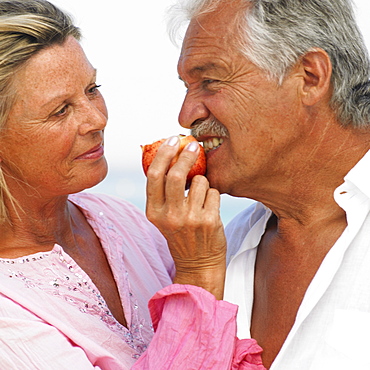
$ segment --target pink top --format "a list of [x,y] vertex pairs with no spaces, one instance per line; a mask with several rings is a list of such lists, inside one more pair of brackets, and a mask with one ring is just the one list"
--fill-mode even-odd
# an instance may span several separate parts
[[149,347],[133,367],[134,370],[175,370],[179,369],[194,370],[204,370],[208,369],[217,370],[265,370],[261,358],[262,350],[254,339],[246,339],[240,340],[236,338],[236,322],[237,306],[224,301],[217,301],[213,295],[204,289],[195,286],[174,284],[163,289],[154,296],[149,303],[149,307],[153,322],[155,334]]
[[124,201],[107,196],[82,193],[70,197],[71,201],[80,207],[102,244],[116,281],[129,330],[119,324],[111,314],[104,300],[89,277],[63,250],[61,246],[55,245],[52,251],[15,259],[0,259],[0,367],[6,369],[50,369],[52,364],[52,369],[90,369],[94,366],[106,369],[129,369],[146,348],[153,334],[150,317],[147,307],[148,302],[155,292],[172,283],[171,277],[174,272],[174,267],[164,238],[136,207]]
[[136,207],[122,200],[106,196],[83,193],[69,197],[71,201],[79,206],[100,240],[115,278],[129,330],[119,324],[112,315],[99,291],[86,273],[57,245],[49,252],[35,254],[15,259],[0,259],[0,366],[5,369],[90,369],[97,368],[109,370],[130,369],[147,347],[153,336],[153,331],[147,305],[150,298],[160,290],[149,304],[156,333],[148,350],[135,365],[135,369],[211,369],[215,370],[228,369],[261,370],[260,347],[251,339],[240,341],[235,338],[236,328],[235,319],[237,306],[215,299],[211,294],[200,288],[192,286],[171,285],[174,267],[164,238]]

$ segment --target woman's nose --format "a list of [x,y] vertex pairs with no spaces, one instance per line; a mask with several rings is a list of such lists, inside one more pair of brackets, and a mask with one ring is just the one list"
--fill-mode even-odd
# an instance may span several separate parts
[[82,121],[83,122],[80,126],[80,134],[83,135],[89,132],[94,131],[101,131],[106,127],[107,123],[108,115],[106,106],[103,98],[97,99],[93,101],[89,100],[85,102],[86,106],[83,110],[84,117]]

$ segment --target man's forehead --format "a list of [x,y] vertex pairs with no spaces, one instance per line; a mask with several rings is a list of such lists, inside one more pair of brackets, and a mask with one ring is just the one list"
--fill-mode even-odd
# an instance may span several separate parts
[[179,60],[178,69],[180,77],[185,75],[191,78],[196,78],[205,74],[210,73],[218,73],[218,74],[226,72],[231,61],[229,59],[229,55],[226,50],[217,49],[218,52],[207,50],[205,49],[201,52],[196,52],[192,53],[190,52],[184,55],[182,54]]
[[237,45],[231,40],[229,42],[225,39],[216,38],[205,34],[204,37],[195,37],[184,41],[179,60],[178,67],[180,74],[185,73],[191,77],[196,77],[205,73],[206,72],[222,72],[226,70],[232,61],[230,58],[238,53]]
[[226,11],[222,12],[220,9],[220,12],[215,12],[204,14],[192,19],[189,24],[184,38],[181,50],[181,57],[185,57],[189,55],[203,54],[204,52],[217,54],[228,49],[233,46],[235,46],[239,37],[237,29],[238,29],[238,22],[235,22],[236,15],[235,11]]

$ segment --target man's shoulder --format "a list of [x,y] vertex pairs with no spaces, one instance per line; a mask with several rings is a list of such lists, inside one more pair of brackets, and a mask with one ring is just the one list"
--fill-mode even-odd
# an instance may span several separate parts
[[234,217],[229,223],[226,227],[226,233],[231,236],[236,232],[243,232],[243,231],[247,232],[249,228],[253,226],[258,220],[266,214],[267,209],[262,203],[258,202],[254,202]]
[[234,217],[226,227],[225,230],[228,246],[227,256],[230,256],[236,254],[240,247],[247,234],[260,219],[265,216],[268,210],[263,204],[258,202],[254,202],[244,210]]

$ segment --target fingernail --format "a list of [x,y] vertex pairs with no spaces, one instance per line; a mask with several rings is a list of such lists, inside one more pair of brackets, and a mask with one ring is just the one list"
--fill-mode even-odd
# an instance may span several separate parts
[[189,143],[186,147],[186,151],[187,150],[191,152],[196,152],[198,150],[199,146],[198,142],[192,141],[194,142]]
[[175,146],[179,141],[179,140],[178,136],[173,136],[169,138],[165,141],[165,143],[166,145],[171,146]]

